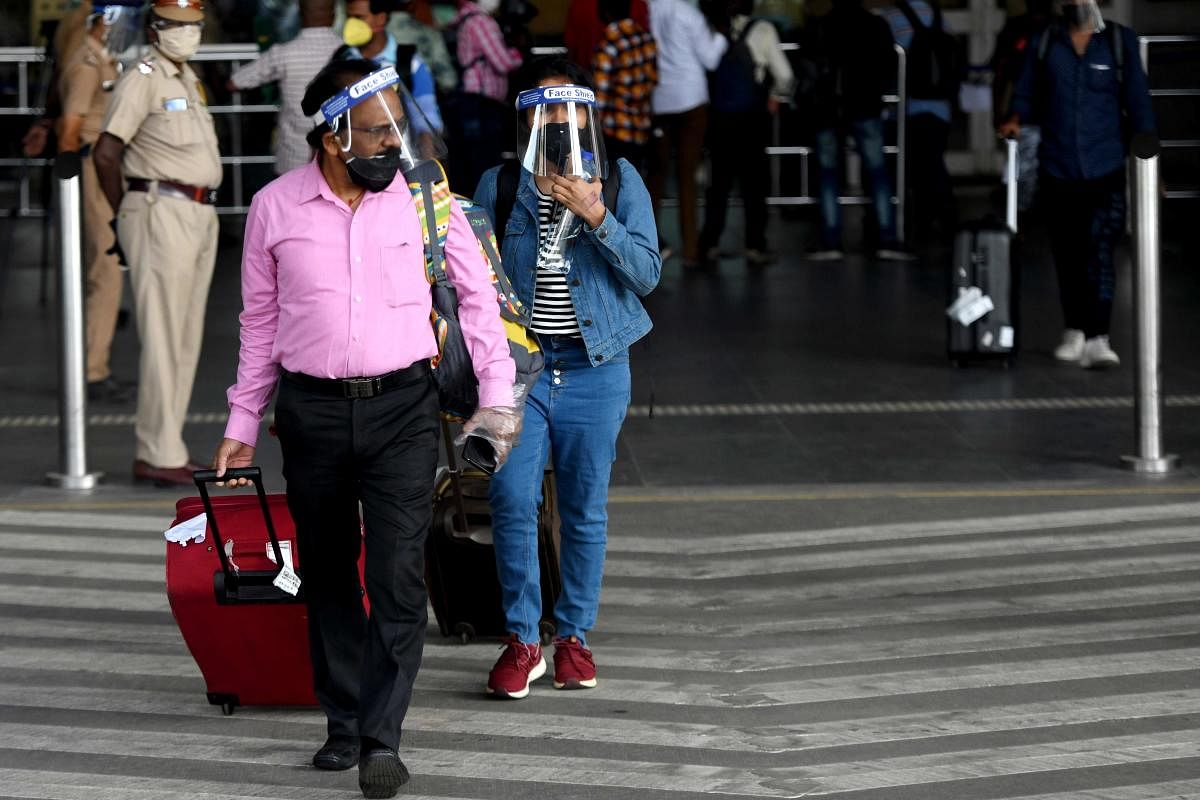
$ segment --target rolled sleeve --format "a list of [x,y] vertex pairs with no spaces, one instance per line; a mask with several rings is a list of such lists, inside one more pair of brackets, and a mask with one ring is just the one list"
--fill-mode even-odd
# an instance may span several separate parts
[[233,73],[230,79],[238,89],[248,89],[257,87],[270,82],[278,80],[283,77],[282,60],[280,56],[281,51],[279,45],[270,48],[257,59],[241,67]]
[[489,269],[470,224],[457,202],[451,203],[451,217],[445,248],[447,275],[457,292],[459,317],[464,339],[471,357],[479,387],[479,407],[512,407],[515,370],[506,334],[501,320],[495,291],[490,279]]
[[261,421],[278,379],[279,367],[273,356],[279,316],[276,263],[266,243],[269,214],[257,195],[252,202],[247,218],[242,263],[242,284],[243,310],[239,318],[241,327],[237,381],[227,392],[230,413],[225,436],[252,446],[256,443]]

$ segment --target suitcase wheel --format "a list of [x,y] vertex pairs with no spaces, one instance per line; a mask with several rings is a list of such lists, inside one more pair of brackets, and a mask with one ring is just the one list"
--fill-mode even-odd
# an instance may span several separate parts
[[222,711],[223,715],[228,716],[233,714],[235,709],[239,704],[237,695],[218,693],[208,693],[207,697],[210,704],[220,706]]
[[556,626],[552,621],[546,620],[542,620],[539,626],[541,644],[548,647],[553,641],[556,631]]
[[455,633],[460,639],[462,644],[466,645],[474,639],[476,633],[474,628],[470,623],[458,623],[455,627]]

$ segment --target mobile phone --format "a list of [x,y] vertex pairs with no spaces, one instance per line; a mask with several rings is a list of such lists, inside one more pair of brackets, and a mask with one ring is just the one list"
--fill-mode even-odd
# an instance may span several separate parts
[[478,436],[468,435],[463,446],[462,455],[463,460],[489,475],[493,474],[497,466],[495,452],[491,443],[486,439]]

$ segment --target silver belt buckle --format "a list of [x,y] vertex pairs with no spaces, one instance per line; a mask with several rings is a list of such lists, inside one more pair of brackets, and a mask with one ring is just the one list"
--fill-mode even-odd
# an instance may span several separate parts
[[345,397],[350,399],[367,398],[373,397],[377,393],[375,383],[376,379],[370,378],[356,378],[354,379],[347,379],[343,381]]

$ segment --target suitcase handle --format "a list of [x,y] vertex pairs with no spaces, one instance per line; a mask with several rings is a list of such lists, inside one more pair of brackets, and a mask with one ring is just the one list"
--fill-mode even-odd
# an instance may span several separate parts
[[1018,187],[1019,169],[1018,140],[1014,137],[1006,137],[1005,141],[1006,149],[1006,164],[1005,169],[1007,182],[1006,187],[1006,223],[1010,231],[1015,234],[1018,229]]
[[276,577],[286,566],[270,512],[266,494],[263,484],[261,468],[257,467],[227,469],[220,478],[214,470],[198,470],[192,475],[197,486],[214,539],[218,556],[224,576],[226,591],[236,592],[239,578],[230,565],[219,530],[217,520],[208,490],[208,484],[220,481],[244,478],[254,484],[270,541],[279,569],[275,572]]

